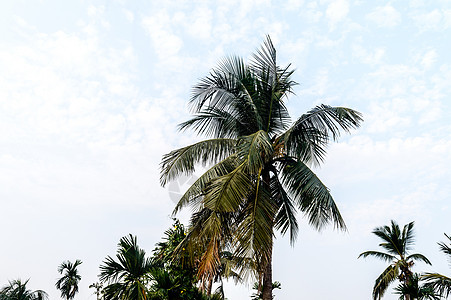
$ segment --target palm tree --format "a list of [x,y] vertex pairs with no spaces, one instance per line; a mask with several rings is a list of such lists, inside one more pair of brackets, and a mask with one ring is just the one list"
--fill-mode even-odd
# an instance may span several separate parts
[[[414,243],[414,234],[413,230],[414,222],[411,222],[405,225],[401,232],[399,225],[392,219],[390,228],[389,226],[378,227],[374,229],[372,233],[379,237],[383,242],[379,245],[387,252],[373,251],[366,251],[360,254],[358,258],[372,256],[390,263],[390,264],[379,276],[376,280],[373,289],[373,300],[381,299],[390,284],[397,279],[399,280],[401,284],[408,286],[412,278],[413,274],[411,268],[416,260],[424,262],[431,265],[430,261],[423,255],[418,253],[412,254],[409,253]],[[412,295],[406,294],[404,299],[410,300]]]
[[[427,285],[433,288],[442,296],[447,298],[451,293],[451,278],[447,276],[436,273],[427,273],[423,276],[428,283]],[[447,255],[451,263],[451,237],[445,234],[446,237],[450,243],[450,245],[448,245],[443,242],[439,242],[440,250]]]
[[143,300],[148,299],[148,291],[149,273],[152,267],[151,259],[145,257],[145,251],[137,246],[137,238],[130,234],[121,238],[118,246],[118,250],[116,255],[117,261],[109,255],[100,267],[100,273],[99,278],[102,284],[107,284],[103,289],[104,298],[108,300],[110,299],[135,300]]
[[46,292],[42,290],[38,290],[34,291],[28,290],[26,286],[29,280],[29,279],[23,282],[19,279],[11,281],[9,281],[9,284],[0,289],[0,300],[39,300],[48,299],[48,296]]
[[425,285],[420,285],[419,283],[421,280],[420,276],[416,273],[409,278],[411,279],[407,282],[403,282],[395,288],[395,293],[400,295],[399,300],[405,299],[405,296],[408,295],[413,299],[424,300],[440,300],[440,297],[435,293],[433,288],[429,286]]
[[61,297],[68,300],[73,299],[78,292],[79,289],[78,284],[82,277],[78,273],[77,267],[83,262],[81,260],[77,259],[74,264],[69,261],[64,261],[58,268],[58,272],[63,275],[55,284],[57,289],[61,291]]
[[173,151],[164,156],[161,165],[161,182],[163,186],[179,176],[192,174],[197,164],[212,165],[183,195],[174,209],[174,214],[186,206],[192,206],[196,214],[202,212],[205,217],[197,236],[191,231],[188,238],[208,241],[202,260],[207,273],[219,267],[220,261],[218,257],[219,250],[229,247],[233,250],[234,256],[240,258],[242,271],[250,260],[254,263],[254,275],[258,276],[264,300],[271,300],[272,282],[272,253],[274,232],[279,229],[283,235],[290,231],[290,241],[295,242],[298,229],[296,215],[297,209],[305,214],[313,228],[320,229],[330,223],[341,229],[345,229],[345,223],[328,189],[313,172],[311,167],[319,165],[323,161],[329,139],[338,139],[341,130],[348,132],[359,125],[362,120],[360,113],[349,108],[321,105],[314,108],[292,123],[285,102],[296,83],[291,79],[293,72],[289,66],[282,68],[277,65],[275,49],[268,35],[263,46],[255,54],[247,65],[241,57],[229,57],[222,60],[218,67],[194,87],[191,102],[195,117],[179,125],[179,130],[192,129],[200,135],[205,135],[208,139]]

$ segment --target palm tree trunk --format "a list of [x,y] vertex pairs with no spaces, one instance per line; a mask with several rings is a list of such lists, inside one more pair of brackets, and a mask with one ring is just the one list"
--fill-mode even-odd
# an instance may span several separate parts
[[[262,299],[265,300],[272,300],[272,246],[269,254],[268,255],[267,264],[264,271],[263,278],[263,282]],[[271,244],[272,242],[272,237],[271,239]]]
[[[264,268],[263,279],[262,299],[265,300],[272,300],[272,263],[273,241],[273,237],[271,234],[270,243],[270,250],[268,254],[267,253],[266,267]],[[262,173],[262,178],[266,185],[270,193],[271,193],[270,188],[270,176],[269,171],[264,169]],[[271,232],[273,232],[273,224],[271,224]]]

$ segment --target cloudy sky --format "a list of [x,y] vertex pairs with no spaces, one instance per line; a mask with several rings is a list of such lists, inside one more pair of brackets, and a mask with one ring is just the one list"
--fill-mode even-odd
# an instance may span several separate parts
[[[372,259],[357,259],[358,253],[377,248],[378,240],[370,233],[373,228],[397,220],[400,225],[415,220],[417,242],[414,249],[432,259],[433,267],[417,264],[414,271],[436,271],[451,274],[445,257],[439,253],[436,242],[444,240],[443,232],[450,233],[451,157],[451,55],[451,5],[449,1],[404,1],[318,0],[260,1],[256,0],[186,1],[130,1],[116,0],[80,1],[17,1],[1,1],[0,9],[0,286],[15,278],[30,279],[29,288],[47,290],[52,300],[60,297],[53,285],[58,277],[57,267],[64,260],[82,259],[80,270],[82,278],[78,299],[96,299],[88,285],[96,281],[100,263],[108,255],[114,255],[119,238],[129,233],[137,235],[139,243],[149,254],[171,223],[170,215],[179,190],[187,187],[183,182],[162,189],[159,184],[159,163],[163,154],[200,138],[190,134],[176,132],[176,125],[189,118],[188,101],[191,87],[226,55],[235,54],[248,58],[269,33],[277,49],[280,66],[291,63],[296,70],[293,78],[299,83],[288,103],[293,119],[320,103],[353,108],[363,113],[365,121],[362,127],[331,145],[324,165],[316,171],[331,190],[349,227],[346,233],[329,230],[318,233],[308,227],[300,214],[301,229],[297,244],[291,248],[287,238],[277,237],[274,261],[274,279],[282,282],[282,290],[276,292],[277,299],[343,300],[370,299],[373,281],[387,265]],[[226,290],[228,298],[234,300],[248,299],[251,292],[246,286],[234,287],[231,283]],[[385,299],[398,299],[389,291]],[[186,222],[189,211],[179,216]]]

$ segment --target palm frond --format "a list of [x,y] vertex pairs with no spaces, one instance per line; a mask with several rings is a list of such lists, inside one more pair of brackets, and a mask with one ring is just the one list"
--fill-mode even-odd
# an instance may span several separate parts
[[222,161],[218,163],[209,169],[200,176],[186,191],[179,200],[177,204],[172,213],[174,215],[184,207],[190,205],[195,211],[200,209],[203,197],[205,194],[207,186],[215,179],[225,175],[233,171],[238,165],[237,155],[231,155]]
[[425,256],[421,254],[416,253],[414,254],[408,255],[406,259],[406,260],[410,261],[408,260],[422,261],[427,264],[432,265],[430,261]]
[[451,278],[437,273],[426,273],[421,277],[428,283],[425,285],[432,287],[438,293],[443,297],[448,298],[449,295],[451,295]]
[[287,158],[278,160],[281,162],[281,171],[282,181],[287,190],[289,191],[296,202],[299,209],[306,215],[309,220],[310,225],[319,230],[329,223],[333,221],[335,228],[346,229],[344,221],[328,189],[319,179],[307,165],[302,162],[292,159]]
[[161,163],[161,174],[160,181],[163,186],[169,181],[174,179],[182,174],[190,174],[194,172],[196,163],[200,163],[205,165],[209,163],[215,163],[232,154],[235,148],[236,142],[234,139],[211,139],[199,142],[192,145],[175,150],[163,156],[163,159]]
[[375,251],[365,251],[358,256],[358,258],[362,257],[365,258],[369,256],[372,256],[387,262],[392,262],[390,261],[396,260],[396,257],[392,255],[383,252]]
[[275,175],[271,177],[271,185],[272,199],[277,203],[278,211],[275,217],[274,221],[274,225],[275,229],[280,230],[283,236],[289,229],[290,235],[290,243],[293,245],[297,237],[298,231],[298,225],[297,221],[296,216],[297,211],[293,204],[292,200],[286,192],[278,178],[276,173]]
[[306,163],[311,162],[315,164],[322,162],[325,154],[325,146],[327,145],[330,135],[335,141],[340,135],[340,130],[348,132],[352,129],[358,128],[363,120],[360,113],[352,109],[341,107],[333,107],[326,105],[321,105],[314,108],[305,114],[301,116],[285,134],[284,136],[288,155],[296,157]]
[[399,273],[399,269],[395,266],[389,265],[376,280],[373,289],[373,298],[374,300],[378,300],[382,298],[386,291],[389,285],[394,281],[395,281]]

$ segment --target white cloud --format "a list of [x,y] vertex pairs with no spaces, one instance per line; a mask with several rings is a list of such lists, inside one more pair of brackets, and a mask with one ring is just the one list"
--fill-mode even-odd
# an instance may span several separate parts
[[349,4],[347,0],[333,0],[328,6],[326,12],[326,16],[331,24],[331,27],[334,28],[335,24],[345,19],[348,14],[349,10]]
[[420,31],[438,30],[441,29],[442,14],[440,10],[436,9],[433,10],[427,13],[421,13],[413,15],[413,19]]
[[392,6],[388,3],[387,5],[379,7],[378,7],[370,13],[366,15],[366,18],[371,21],[375,23],[380,27],[392,27],[396,26],[401,23],[401,16],[399,12]]
[[142,23],[147,32],[151,36],[152,44],[158,56],[162,60],[166,60],[171,58],[177,55],[183,46],[183,42],[181,38],[173,32],[171,24],[171,17],[168,13],[164,11],[160,11],[158,14],[148,17],[143,18]]
[[385,48],[379,47],[373,50],[364,48],[362,45],[358,44],[354,44],[352,47],[352,55],[358,59],[362,62],[366,64],[373,65],[380,64],[385,55]]

